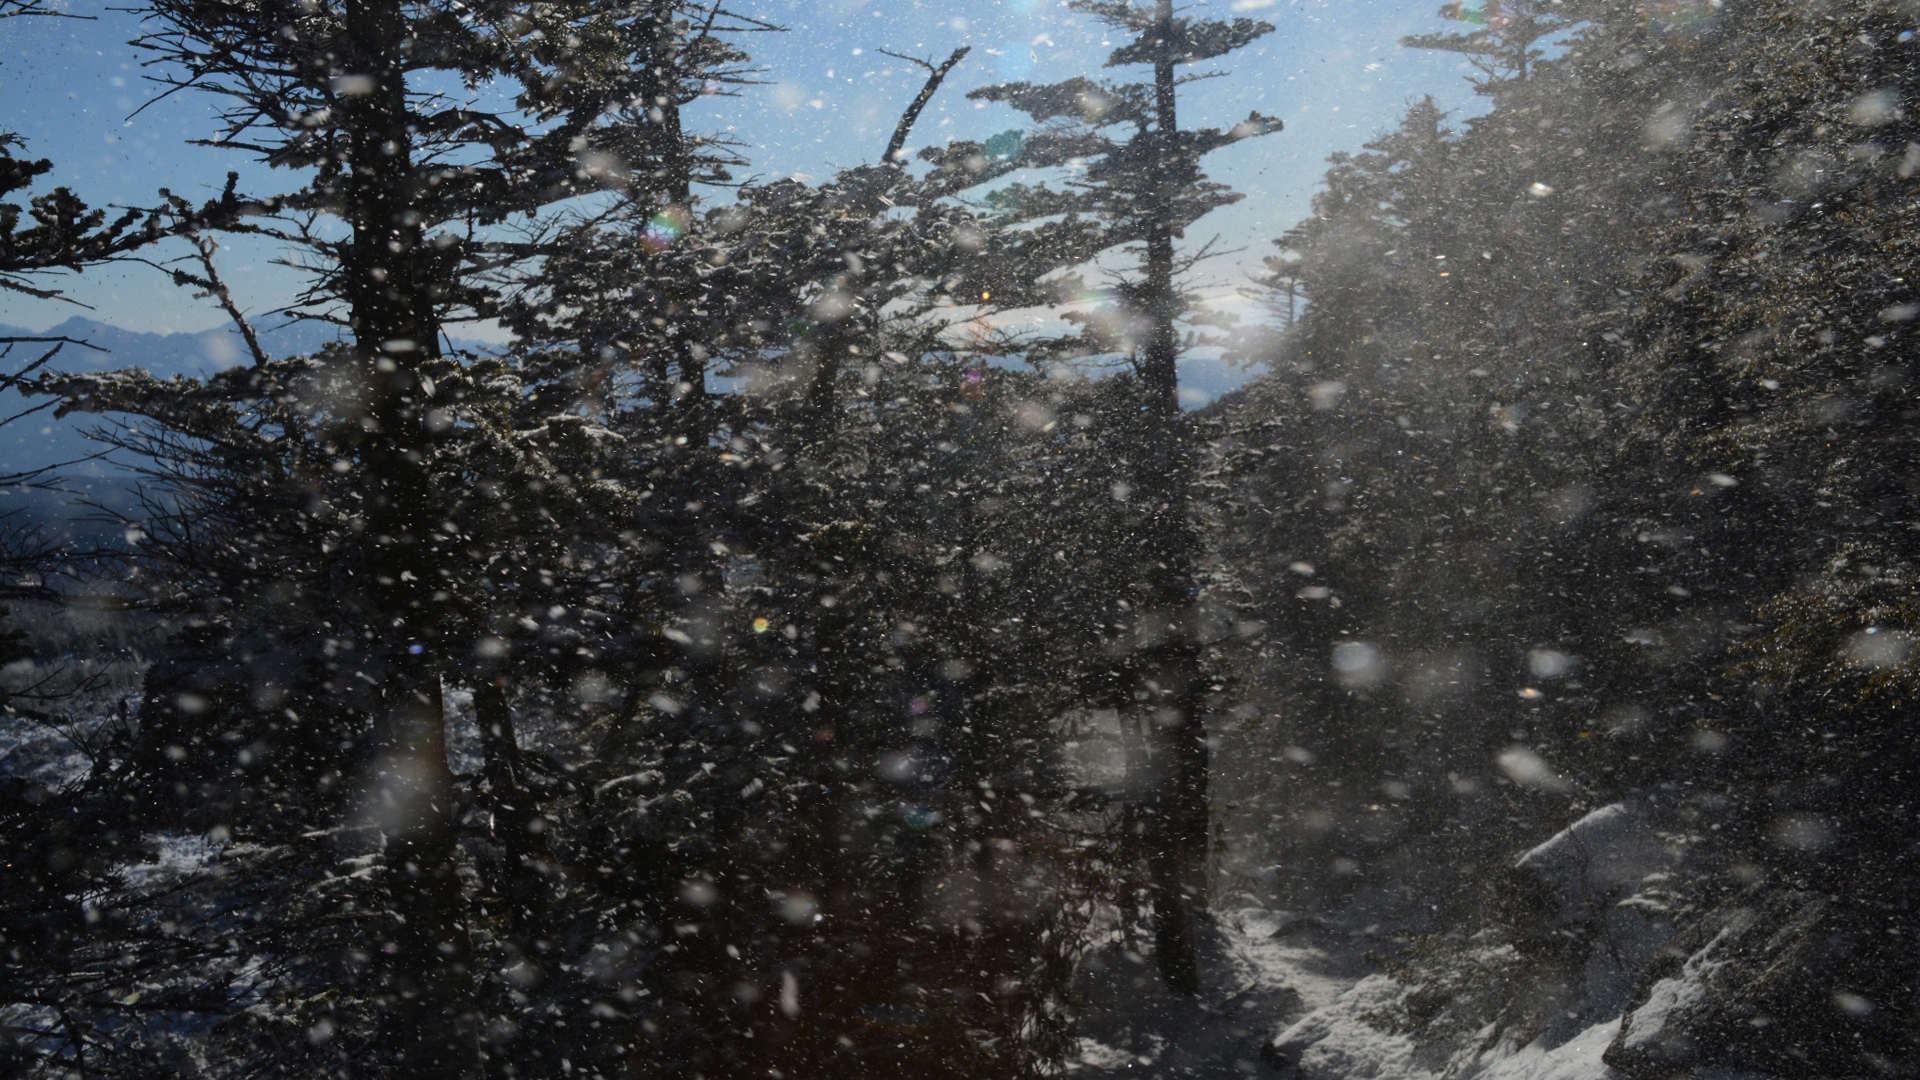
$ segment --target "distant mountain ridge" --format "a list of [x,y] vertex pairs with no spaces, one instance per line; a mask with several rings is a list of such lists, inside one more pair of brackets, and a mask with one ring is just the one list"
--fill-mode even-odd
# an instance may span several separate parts
[[[133,367],[144,368],[159,376],[184,375],[204,376],[220,369],[250,362],[248,351],[238,330],[228,324],[198,332],[156,333],[125,328],[78,315],[42,332],[0,324],[0,336],[64,336],[85,341],[106,352],[72,347],[61,352],[56,366],[69,371],[102,371]],[[343,328],[319,322],[302,321],[269,326],[255,326],[262,345],[271,357],[306,355],[347,336]],[[448,339],[455,348],[489,352],[494,347],[478,340]]]
[[[161,378],[179,376],[204,377],[219,370],[252,362],[238,329],[225,325],[198,332],[157,333],[130,329],[78,315],[43,331],[0,324],[0,336],[65,337],[87,342],[96,348],[65,347],[49,366],[62,371],[95,372],[141,367]],[[82,416],[54,419],[49,411],[34,414],[0,428],[0,476],[81,459],[101,449],[83,436],[85,429],[99,425],[100,417]],[[346,336],[342,328],[319,322],[303,321],[256,328],[264,349],[273,357],[306,355]],[[75,470],[74,481],[78,486],[95,486],[88,481],[120,482],[126,476],[109,464],[94,462]],[[0,392],[0,417],[11,416],[35,404],[10,391]],[[16,347],[6,361],[5,370],[16,370],[40,354],[31,344]],[[449,339],[454,348],[490,352],[496,347],[476,340]]]

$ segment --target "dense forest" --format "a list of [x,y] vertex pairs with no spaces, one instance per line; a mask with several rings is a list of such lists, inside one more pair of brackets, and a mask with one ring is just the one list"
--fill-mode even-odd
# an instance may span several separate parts
[[[1920,1074],[1913,697],[1920,684],[1920,411],[1913,339],[1920,244],[1920,6],[1909,0],[1485,0],[1404,46],[1459,54],[1487,106],[1466,120],[1416,100],[1396,127],[1331,160],[1310,216],[1276,238],[1247,289],[1270,317],[1235,320],[1201,302],[1206,215],[1241,198],[1202,168],[1216,149],[1286,135],[1272,116],[1196,116],[1185,87],[1204,73],[1243,79],[1268,22],[1155,0],[1072,0],[1070,16],[1106,25],[1113,51],[1083,77],[971,91],[1028,122],[990,140],[921,144],[915,125],[969,50],[915,61],[926,80],[872,160],[823,179],[748,180],[747,148],[698,123],[703,96],[758,94],[757,17],[691,0],[145,0],[142,47],[164,86],[220,103],[209,143],[273,168],[280,187],[98,210],[1,135],[0,293],[47,298],[92,266],[143,259],[235,322],[245,362],[199,379],[70,364],[85,340],[9,337],[0,386],[26,409],[88,418],[130,496],[83,507],[85,530],[37,510],[0,521],[0,1071],[21,1076],[1013,1077],[1105,1074],[1346,1078],[1870,1077]],[[337,327],[334,343],[281,356],[231,294],[220,240],[281,244],[309,283],[280,313]],[[1202,410],[1181,408],[1178,362],[1200,352],[1245,364],[1252,381]],[[8,490],[58,495],[67,473],[0,465]],[[70,17],[41,0],[0,0],[3,19]],[[503,346],[454,342],[474,322],[500,328]]]

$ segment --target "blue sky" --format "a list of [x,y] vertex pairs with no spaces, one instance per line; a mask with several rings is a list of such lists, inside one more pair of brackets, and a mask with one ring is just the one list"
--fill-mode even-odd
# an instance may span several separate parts
[[[735,98],[713,98],[695,122],[726,130],[747,145],[752,176],[828,176],[834,168],[876,159],[904,106],[919,88],[924,73],[878,52],[882,49],[938,59],[964,43],[974,49],[918,123],[910,148],[950,138],[979,138],[1017,126],[1018,117],[1002,107],[977,108],[963,96],[973,87],[1019,78],[1047,81],[1096,72],[1106,53],[1099,26],[1056,1],[745,0],[738,9],[789,28],[786,34],[754,34],[746,40],[768,82]],[[1230,124],[1253,109],[1284,119],[1286,131],[1225,149],[1209,160],[1210,172],[1248,196],[1189,233],[1189,244],[1216,236],[1241,252],[1210,264],[1201,274],[1224,287],[1237,283],[1279,234],[1305,214],[1328,153],[1357,146],[1393,123],[1409,101],[1429,93],[1461,119],[1480,110],[1456,56],[1400,48],[1401,35],[1442,29],[1435,0],[1218,0],[1186,6],[1196,15],[1251,15],[1272,22],[1278,31],[1226,62],[1227,77],[1193,84],[1183,92],[1183,124]],[[213,132],[209,98],[184,93],[129,116],[156,91],[143,77],[142,54],[125,43],[138,32],[138,18],[97,1],[73,0],[71,11],[97,15],[94,21],[20,18],[0,22],[0,115],[27,140],[27,152],[55,160],[54,182],[69,184],[95,205],[149,203],[160,186],[197,199],[215,192],[229,169],[241,170],[244,189],[266,193],[287,182],[235,153],[186,145]],[[93,272],[65,283],[71,296],[92,306],[89,316],[132,329],[159,332],[204,330],[224,316],[149,269],[130,267]],[[298,281],[294,271],[273,265],[274,250],[241,244],[224,254],[223,268],[247,309],[265,310],[285,301]],[[71,305],[0,295],[0,322],[42,329],[82,311]]]

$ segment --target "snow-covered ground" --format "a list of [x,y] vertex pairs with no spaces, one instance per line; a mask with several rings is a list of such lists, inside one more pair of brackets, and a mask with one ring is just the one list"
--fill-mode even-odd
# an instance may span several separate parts
[[1079,1076],[1230,1078],[1273,1075],[1272,1067],[1261,1060],[1261,1050],[1284,1021],[1332,1004],[1370,969],[1360,956],[1368,943],[1314,921],[1253,906],[1218,913],[1205,940],[1204,985],[1198,997],[1189,1000],[1166,993],[1151,957],[1136,951],[1114,931],[1088,962],[1081,989],[1084,1001],[1079,1060],[1068,1066]]
[[[1208,1080],[1289,1075],[1304,1080],[1437,1080],[1443,1072],[1427,1067],[1414,1040],[1367,1022],[1396,1003],[1407,988],[1363,959],[1371,939],[1286,913],[1250,907],[1217,914],[1208,942],[1207,984],[1195,1000],[1167,995],[1151,960],[1113,939],[1087,964],[1079,1060],[1068,1066],[1078,1075]],[[1581,1028],[1569,1038],[1546,1035],[1523,1047],[1493,1045],[1472,1066],[1453,1075],[1488,1080],[1620,1080],[1600,1059],[1620,1028],[1617,1017]],[[1301,1050],[1291,1066],[1262,1052],[1275,1041]]]

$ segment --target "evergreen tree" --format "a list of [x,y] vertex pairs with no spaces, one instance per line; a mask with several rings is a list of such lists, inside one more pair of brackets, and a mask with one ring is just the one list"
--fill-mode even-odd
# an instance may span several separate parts
[[[1420,849],[1446,851],[1447,872],[1497,868],[1579,805],[1659,792],[1732,873],[1691,881],[1680,904],[1751,906],[1811,885],[1848,896],[1870,875],[1877,900],[1828,914],[1819,933],[1883,933],[1903,918],[1905,861],[1854,813],[1905,814],[1895,777],[1911,768],[1887,731],[1907,668],[1900,559],[1889,529],[1904,496],[1855,468],[1864,457],[1900,460],[1899,366],[1881,361],[1903,326],[1904,285],[1871,250],[1897,235],[1907,74],[1893,7],[1864,4],[1812,12],[1789,5],[1650,17],[1640,5],[1564,4],[1563,52],[1485,74],[1494,109],[1451,134],[1424,104],[1365,154],[1337,160],[1314,216],[1285,239],[1314,304],[1268,354],[1278,370],[1228,416],[1238,458],[1259,479],[1238,488],[1229,552],[1259,586],[1270,625],[1290,607],[1322,611],[1263,642],[1246,681],[1282,709],[1315,700],[1309,719],[1283,723],[1281,809],[1335,824],[1301,854],[1408,881]],[[1861,1051],[1907,1061],[1911,1042],[1877,1020],[1820,1015],[1783,983],[1737,990],[1772,1015],[1820,1018],[1759,1038],[1689,1029],[1701,1050],[1614,1048],[1607,1061],[1626,1071],[1709,1063],[1751,1068],[1786,1044],[1829,1073],[1858,1070]],[[1451,921],[1510,941],[1549,968],[1583,945],[1540,935],[1521,902],[1458,882]],[[1911,970],[1853,966],[1838,953],[1800,970],[1808,982],[1849,978],[1898,996]],[[1815,257],[1782,259],[1779,244],[1800,244]],[[1836,792],[1886,794],[1836,803]],[[1360,800],[1381,806],[1364,827]],[[1874,434],[1840,439],[1842,423]],[[1480,42],[1503,47],[1491,23]]]
[[[337,824],[356,802],[376,809],[379,897],[338,900],[387,910],[386,943],[340,947],[368,1007],[383,996],[391,1005],[326,1021],[351,1031],[326,1053],[387,1055],[410,1072],[469,1074],[482,1067],[474,947],[456,840],[465,800],[447,767],[445,686],[491,638],[490,580],[565,543],[554,507],[622,496],[591,478],[597,432],[566,417],[516,424],[519,384],[494,362],[441,354],[445,321],[489,314],[516,271],[545,250],[488,227],[600,189],[618,176],[706,159],[678,132],[666,133],[657,97],[741,58],[728,48],[684,47],[669,24],[681,12],[666,4],[470,8],[351,2],[345,5],[157,4],[155,29],[143,38],[175,88],[210,92],[226,103],[217,144],[251,151],[273,166],[309,170],[298,188],[265,198],[228,191],[205,207],[172,206],[196,228],[258,232],[306,249],[315,273],[304,313],[345,321],[353,343],[310,359],[262,362],[193,387],[120,375],[43,380],[71,408],[134,414],[151,423],[132,440],[158,460],[167,495],[145,553],[156,600],[196,611],[168,664],[150,678],[137,759],[158,786],[186,793],[228,770],[238,740],[243,816],[230,824],[263,840]],[[469,86],[503,78],[522,90],[506,113],[438,93],[436,80],[451,76]],[[325,845],[293,843],[308,858],[325,858]],[[343,221],[344,237],[317,222],[326,215]],[[341,694],[364,679],[372,696]],[[566,465],[585,460],[578,482]]]
[[[60,1068],[117,1068],[133,1060],[161,1061],[166,1052],[139,1038],[116,1038],[113,1032],[130,1011],[124,1002],[133,987],[163,979],[172,965],[190,961],[161,941],[143,949],[142,889],[126,888],[116,869],[149,853],[126,826],[114,751],[125,736],[125,714],[103,703],[99,678],[63,670],[22,623],[57,620],[75,598],[70,589],[97,570],[101,555],[53,538],[17,509],[0,520],[0,602],[0,637],[0,663],[11,673],[0,686],[0,710],[10,723],[61,735],[87,754],[90,766],[69,785],[12,773],[0,778],[0,831],[8,856],[9,884],[0,907],[0,1004],[26,1021],[0,1035],[0,1070],[23,1075]],[[158,214],[127,210],[110,219],[63,185],[32,197],[26,206],[0,201],[0,292],[67,301],[57,276],[128,257],[165,234],[168,223]],[[86,342],[59,335],[0,335],[0,390],[12,404],[25,384]],[[0,131],[0,200],[28,190],[54,167],[51,161],[19,156],[23,142],[11,131]],[[0,486],[13,495],[46,496],[59,485],[54,469],[0,469]],[[36,0],[0,0],[0,22],[21,17],[84,18]],[[13,410],[0,424],[25,422],[47,406]]]
[[[1029,272],[996,254],[981,221],[951,197],[965,182],[941,170],[917,179],[898,163],[852,168],[817,188],[793,181],[750,187],[706,215],[640,191],[625,209],[570,231],[546,290],[526,296],[511,318],[543,347],[541,371],[588,373],[579,384],[556,378],[537,391],[598,416],[627,439],[623,472],[644,496],[652,555],[635,564],[621,618],[659,620],[602,657],[622,685],[614,729],[597,757],[610,778],[704,770],[717,786],[639,813],[616,799],[603,804],[593,843],[622,851],[618,878],[654,923],[702,927],[651,970],[664,993],[700,972],[785,968],[805,1008],[771,994],[744,1004],[719,983],[688,1002],[680,1053],[707,1053],[743,1068],[786,1045],[789,1059],[956,1074],[1040,1070],[1064,1051],[1064,999],[1077,932],[1055,915],[1086,903],[1049,892],[1006,912],[942,912],[937,893],[955,877],[992,881],[1026,864],[999,854],[1011,840],[1069,872],[1076,858],[1043,835],[1046,812],[1062,798],[1049,725],[1066,702],[1036,660],[1076,661],[1062,646],[1082,635],[1044,618],[1043,584],[1069,565],[1070,523],[1044,531],[1055,545],[1014,530],[1010,505],[1035,498],[1033,482],[1005,479],[1060,452],[1035,445],[1054,410],[1032,377],[1005,392],[984,357],[950,340],[975,298]],[[931,1017],[942,1038],[900,1051],[870,1015],[900,1010]],[[936,68],[888,142],[897,156],[918,113],[964,50]],[[768,892],[816,903],[824,926],[794,925],[762,901]],[[744,388],[723,396],[694,389],[709,364]],[[766,943],[743,960],[720,949],[739,940]],[[745,1012],[752,1042],[731,1034]]]
[[[1179,320],[1194,318],[1194,306],[1179,286],[1175,240],[1202,215],[1239,197],[1205,178],[1198,165],[1203,155],[1235,141],[1277,130],[1280,122],[1256,113],[1229,129],[1182,129],[1178,116],[1179,67],[1222,57],[1272,31],[1272,26],[1248,18],[1224,21],[1175,16],[1170,0],[1148,6],[1088,0],[1073,7],[1134,38],[1108,56],[1107,67],[1151,66],[1150,82],[1114,84],[1080,78],[1048,87],[1017,83],[974,91],[975,98],[1006,103],[1056,130],[1019,142],[1016,153],[986,157],[992,146],[955,145],[939,160],[950,169],[977,155],[990,162],[975,173],[1061,165],[1078,158],[1086,167],[1060,190],[1015,182],[994,191],[986,200],[1000,228],[1039,223],[1016,231],[1007,251],[1078,260],[1121,246],[1139,252],[1139,274],[1117,288],[1113,318],[1082,311],[1068,315],[1082,327],[1076,341],[1038,347],[1039,355],[1125,355],[1132,364],[1142,407],[1140,424],[1130,435],[1132,517],[1129,530],[1138,572],[1128,604],[1136,651],[1129,663],[1128,692],[1155,735],[1155,777],[1148,821],[1155,833],[1147,841],[1158,963],[1169,986],[1186,994],[1198,987],[1194,918],[1205,902],[1203,869],[1208,847],[1206,739],[1203,718],[1209,684],[1195,614],[1197,544],[1191,520],[1192,440],[1178,397]],[[1077,282],[1065,279],[1052,283],[1069,295]],[[1009,303],[1032,295],[1016,289]]]
[[1402,46],[1460,53],[1465,56],[1478,74],[1469,78],[1479,93],[1494,93],[1502,83],[1524,81],[1547,53],[1541,44],[1577,25],[1582,16],[1570,5],[1533,0],[1483,0],[1478,8],[1471,8],[1462,0],[1455,0],[1441,7],[1440,16],[1476,27],[1469,31],[1405,36],[1401,41]]

